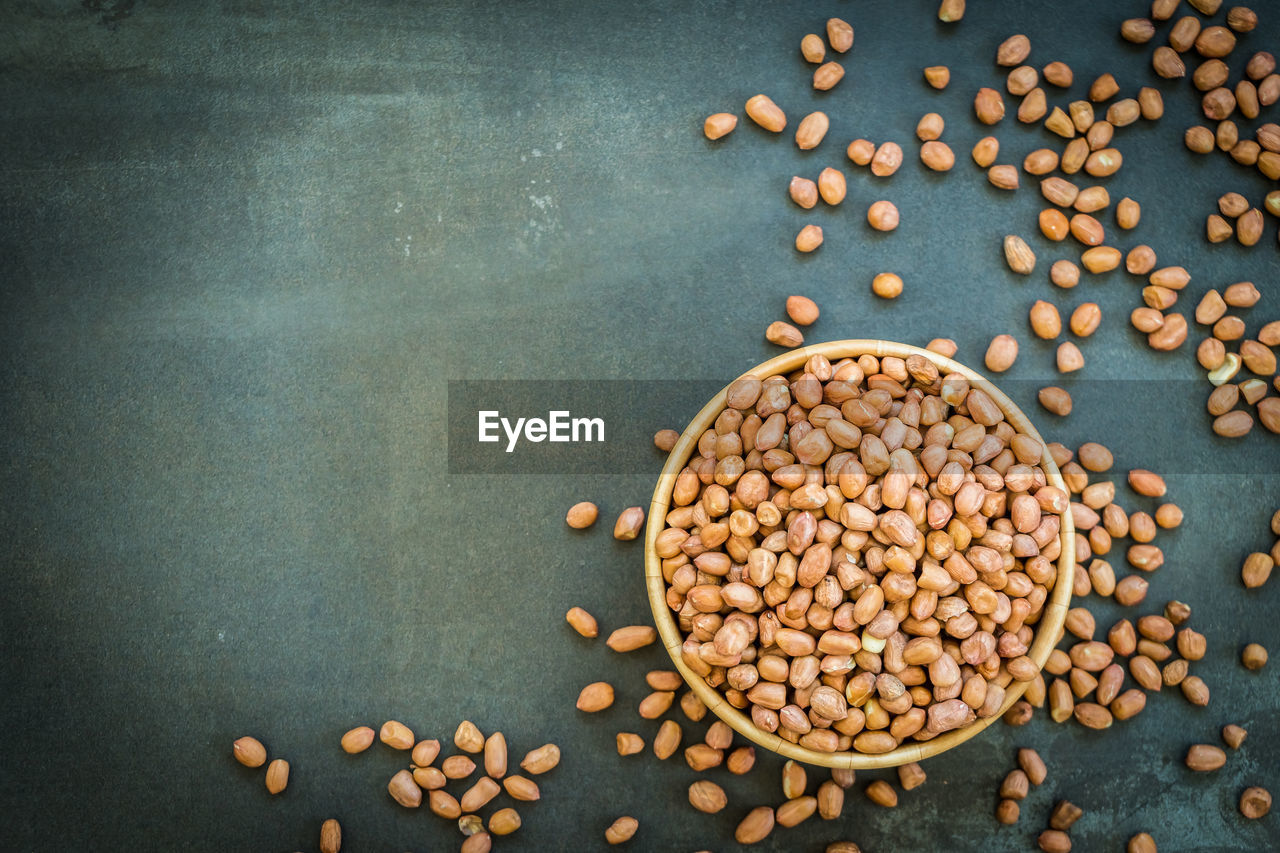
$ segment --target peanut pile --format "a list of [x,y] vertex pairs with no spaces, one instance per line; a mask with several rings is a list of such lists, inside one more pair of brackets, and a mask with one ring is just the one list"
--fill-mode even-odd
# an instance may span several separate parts
[[1034,680],[1039,669],[1027,655],[1034,629],[1056,578],[1061,513],[1068,509],[1067,493],[1046,483],[1038,440],[1016,433],[989,396],[957,374],[941,376],[933,362],[919,355],[905,359],[864,357],[831,364],[818,355],[792,377],[743,378],[728,388],[727,407],[698,443],[698,455],[680,472],[656,547],[668,585],[667,600],[686,636],[682,655],[686,664],[765,730],[817,751],[889,752],[908,739],[923,741],[1001,711],[1009,683]]

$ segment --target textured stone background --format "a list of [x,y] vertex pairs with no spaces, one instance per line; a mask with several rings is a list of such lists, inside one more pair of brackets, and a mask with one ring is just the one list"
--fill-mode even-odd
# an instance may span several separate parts
[[[1228,188],[1261,200],[1266,181],[1222,155],[1195,159],[1180,143],[1199,106],[1189,83],[1153,82],[1146,49],[1119,40],[1119,20],[1146,13],[1146,4],[976,2],[961,25],[943,28],[929,3],[313,3],[23,0],[0,5],[0,552],[6,583],[0,606],[0,792],[7,849],[313,850],[320,820],[339,816],[351,850],[454,849],[454,826],[392,805],[382,787],[401,762],[384,749],[351,759],[336,748],[347,727],[395,718],[442,738],[464,717],[505,732],[516,753],[553,739],[566,751],[519,834],[496,849],[585,850],[619,813],[641,819],[635,849],[723,849],[747,807],[779,800],[776,760],[745,780],[716,771],[733,804],[715,818],[692,812],[684,798],[694,774],[681,762],[615,756],[614,732],[656,730],[632,714],[659,649],[623,658],[571,634],[560,616],[573,603],[595,611],[605,629],[647,619],[640,546],[563,528],[564,508],[594,498],[608,521],[625,505],[647,503],[659,457],[643,472],[486,476],[450,473],[445,462],[446,382],[459,379],[725,380],[776,352],[761,336],[792,291],[815,296],[824,311],[809,340],[875,336],[915,343],[950,335],[975,366],[992,334],[1014,331],[1024,354],[1002,383],[1061,442],[1107,441],[1118,465],[1163,470],[1188,522],[1159,540],[1169,556],[1141,613],[1182,597],[1211,643],[1203,673],[1214,701],[1200,710],[1165,690],[1137,720],[1101,734],[1039,720],[1017,731],[1002,726],[927,765],[929,783],[883,811],[853,790],[841,826],[816,821],[773,836],[761,849],[810,849],[849,836],[869,850],[1028,850],[1058,796],[1087,809],[1073,833],[1079,850],[1118,850],[1133,831],[1152,830],[1164,851],[1280,848],[1276,817],[1247,825],[1234,811],[1245,784],[1280,788],[1276,666],[1252,675],[1238,666],[1238,647],[1256,639],[1280,654],[1275,587],[1246,594],[1237,577],[1243,554],[1272,544],[1266,521],[1280,502],[1280,443],[1268,433],[1229,443],[1211,435],[1193,339],[1177,354],[1154,354],[1126,323],[1141,286],[1121,270],[1061,292],[1046,281],[1050,261],[1077,253],[1035,234],[1041,199],[1032,180],[1013,195],[993,190],[967,156],[981,129],[969,106],[976,87],[1004,83],[991,58],[1005,35],[1029,33],[1036,65],[1061,58],[1076,70],[1075,98],[1099,72],[1114,71],[1125,94],[1158,84],[1167,116],[1117,133],[1127,164],[1108,186],[1143,203],[1141,227],[1114,240],[1124,250],[1141,241],[1194,274],[1179,308],[1189,312],[1205,288],[1251,278],[1265,292],[1249,326],[1280,316],[1274,219],[1257,248],[1205,243],[1202,221]],[[1088,366],[1068,384],[1077,412],[1058,423],[1035,406],[1034,389],[1055,377],[1050,344],[1031,340],[1025,313],[1034,299],[1103,305],[1103,328],[1082,346]],[[851,167],[845,206],[804,213],[785,200],[789,176],[848,166],[842,148],[854,136],[900,141],[908,161],[888,182]],[[701,119],[769,91],[793,120],[818,107],[833,117],[828,142],[808,154],[747,124],[716,145],[701,137]],[[835,13],[857,28],[844,82],[830,94],[814,94],[797,43]],[[1014,829],[996,826],[994,790],[1020,744],[1039,747],[1052,769]],[[289,791],[274,799],[229,756],[231,740],[253,732],[294,764]],[[697,403],[641,392],[602,414],[650,430],[685,424]],[[959,163],[950,175],[929,174],[917,163],[914,123],[926,111],[942,112]],[[1195,776],[1180,764],[1188,743],[1214,741],[1226,721],[1247,725],[1250,739],[1219,773]],[[602,677],[620,687],[617,707],[587,720],[571,708],[579,686]],[[1035,276],[1013,277],[999,253],[1004,233],[1023,233],[1042,258]],[[1010,164],[1053,138],[1011,118],[996,129]],[[1280,48],[1275,9],[1263,8],[1264,21],[1230,60],[1236,72],[1255,49]],[[883,236],[865,226],[865,206],[883,196],[899,204],[903,226]],[[870,296],[870,277],[887,268],[903,274],[907,291],[893,304]],[[797,258],[790,241],[806,220],[826,227],[826,246]],[[951,65],[952,87],[935,93],[920,78],[927,64]]]

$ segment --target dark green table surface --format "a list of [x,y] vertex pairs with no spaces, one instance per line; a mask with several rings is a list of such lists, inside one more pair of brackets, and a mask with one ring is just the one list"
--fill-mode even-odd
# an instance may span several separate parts
[[[1176,354],[1154,354],[1127,322],[1141,282],[1117,270],[1063,292],[1047,283],[1048,263],[1079,250],[1038,236],[1035,180],[1010,195],[990,187],[967,153],[982,134],[969,105],[978,85],[1002,86],[994,47],[1014,31],[1030,35],[1035,65],[1059,58],[1075,68],[1076,85],[1049,98],[1062,105],[1110,70],[1126,95],[1153,84],[1165,94],[1166,117],[1117,132],[1126,165],[1107,187],[1144,205],[1140,228],[1112,238],[1124,250],[1142,241],[1194,275],[1177,308],[1189,312],[1206,288],[1252,279],[1265,295],[1246,315],[1251,329],[1280,315],[1275,219],[1256,248],[1205,243],[1203,220],[1227,189],[1259,202],[1269,183],[1225,156],[1193,157],[1180,141],[1199,110],[1190,83],[1156,81],[1143,48],[1119,40],[1119,20],[1146,13],[1145,3],[975,1],[961,25],[940,26],[930,2],[333,3],[17,0],[0,5],[0,614],[0,848],[16,850],[314,850],[321,819],[340,817],[350,850],[451,850],[461,838],[449,822],[394,806],[383,785],[403,760],[382,747],[352,758],[336,748],[347,727],[394,718],[445,739],[463,717],[505,733],[515,753],[555,740],[565,752],[520,832],[494,849],[579,850],[603,847],[603,829],[620,813],[640,819],[634,850],[731,849],[732,828],[751,805],[780,802],[777,759],[745,779],[715,771],[732,804],[716,817],[692,812],[684,793],[695,774],[680,761],[615,755],[615,732],[656,730],[634,714],[646,671],[665,662],[657,647],[625,657],[570,633],[561,616],[574,603],[594,611],[606,629],[647,620],[640,545],[609,538],[616,511],[647,499],[662,459],[579,472],[525,455],[536,474],[480,475],[445,463],[449,380],[626,380],[595,414],[640,436],[686,423],[698,405],[661,380],[722,381],[777,352],[762,336],[791,292],[811,294],[824,310],[809,339],[953,337],[975,366],[994,333],[1016,333],[1023,355],[1002,382],[1055,440],[1108,442],[1118,465],[1162,470],[1187,522],[1159,539],[1168,556],[1137,616],[1182,597],[1211,648],[1199,665],[1214,700],[1199,710],[1168,689],[1137,719],[1101,734],[1038,718],[1024,729],[1001,726],[925,766],[930,780],[888,812],[862,797],[863,773],[838,824],[816,820],[772,836],[762,849],[811,850],[844,836],[872,851],[1030,850],[1055,798],[1068,797],[1087,810],[1073,832],[1079,850],[1119,850],[1134,831],[1151,830],[1163,851],[1278,849],[1278,815],[1247,823],[1234,810],[1244,785],[1280,787],[1276,666],[1250,674],[1237,661],[1251,639],[1280,652],[1276,586],[1246,593],[1237,576],[1243,554],[1272,546],[1267,520],[1280,503],[1280,438],[1260,430],[1237,442],[1213,437],[1203,404],[1209,388],[1191,354],[1203,328]],[[1035,388],[1057,379],[1049,343],[1031,339],[1025,315],[1033,299],[1102,305],[1103,327],[1082,345],[1088,365],[1069,380],[1077,410],[1059,421],[1035,406]],[[768,91],[795,121],[817,107],[832,115],[829,140],[808,154],[746,123],[716,145],[701,136],[702,118]],[[830,94],[813,93],[797,43],[835,13],[857,28],[846,79]],[[1051,769],[1014,828],[996,826],[994,790],[1022,744],[1038,747]],[[833,165],[850,175],[844,206],[805,213],[785,200],[788,178]],[[291,786],[278,798],[231,758],[231,740],[248,732],[293,763]],[[1216,774],[1192,774],[1181,763],[1188,744],[1214,741],[1227,721],[1250,728],[1245,746]],[[908,162],[890,181],[849,166],[842,149],[854,136],[901,142]],[[916,158],[915,122],[938,110],[959,161],[950,175],[927,174]],[[1280,47],[1280,10],[1260,3],[1263,21],[1229,59],[1235,74],[1254,50]],[[1011,117],[996,131],[1009,164],[1054,138]],[[1042,260],[1029,279],[1008,272],[999,247],[1006,232],[1026,235]],[[600,678],[618,685],[618,705],[590,719],[572,709],[578,688]],[[889,236],[870,232],[863,213],[877,197],[897,202],[903,225]],[[565,529],[563,510],[582,498],[601,504],[603,522],[584,534]],[[809,220],[826,227],[826,246],[799,258],[790,241]],[[895,269],[907,287],[894,303],[870,295],[872,275]],[[929,90],[920,68],[951,65],[950,89]],[[1120,608],[1097,604],[1098,623],[1110,626]],[[1120,488],[1126,506],[1152,508]]]

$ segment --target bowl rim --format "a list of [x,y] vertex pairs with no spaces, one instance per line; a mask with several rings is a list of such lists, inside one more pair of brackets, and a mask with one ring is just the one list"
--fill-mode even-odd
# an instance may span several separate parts
[[[666,599],[666,583],[656,551],[656,539],[664,528],[675,480],[696,448],[698,439],[726,407],[726,395],[732,381],[711,398],[689,423],[670,452],[656,483],[650,504],[644,540],[646,588],[657,631],[666,650],[687,685],[712,713],[754,744],[803,763],[834,768],[861,769],[893,767],[929,758],[971,739],[999,719],[1023,694],[1031,682],[1011,682],[1003,704],[997,713],[923,742],[910,741],[886,753],[871,754],[852,751],[829,753],[809,749],[758,728],[750,718],[688,668],[681,657],[683,639]],[[1016,431],[1039,440],[1043,448],[1040,463],[1050,484],[1069,492],[1041,434],[1021,409],[983,375],[959,362],[926,349],[890,341],[873,339],[848,339],[812,344],[791,350],[760,363],[738,377],[765,378],[791,372],[803,366],[812,356],[821,355],[834,363],[840,359],[868,354],[876,357],[921,355],[934,363],[943,374],[958,373],[990,396]],[[1041,672],[1050,654],[1060,640],[1073,589],[1075,566],[1075,531],[1070,512],[1061,513],[1060,546],[1055,585],[1038,624],[1032,646],[1027,653]]]

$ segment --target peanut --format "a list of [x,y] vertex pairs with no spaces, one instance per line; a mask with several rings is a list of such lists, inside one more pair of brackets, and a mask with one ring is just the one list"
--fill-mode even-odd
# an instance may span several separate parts
[[876,148],[873,156],[870,161],[870,166],[872,174],[878,177],[886,177],[895,173],[900,167],[903,161],[903,153],[901,147],[895,142],[885,142]]
[[385,722],[379,731],[379,739],[384,743],[394,749],[403,750],[411,750],[415,744],[415,739],[412,731],[402,723],[393,720]]
[[903,281],[899,275],[892,273],[880,273],[875,276],[872,283],[872,290],[877,296],[887,299],[893,299],[900,295],[903,289]]
[[767,806],[760,806],[753,809],[744,817],[735,830],[734,837],[739,844],[747,845],[756,843],[767,837],[773,830],[775,823],[775,817],[773,809]]
[[546,744],[529,752],[521,762],[520,767],[532,775],[538,775],[553,769],[560,761],[560,750],[555,744]]
[[1137,44],[1147,43],[1155,34],[1155,27],[1151,20],[1143,18],[1134,18],[1122,21],[1120,30],[1121,36],[1127,41]]
[[583,501],[571,506],[566,514],[566,522],[572,529],[584,529],[594,524],[598,516],[598,508],[593,502]]
[[833,50],[843,53],[851,49],[854,41],[854,31],[852,26],[842,19],[834,17],[828,20],[826,24],[827,39]]
[[1072,85],[1074,77],[1072,70],[1066,63],[1059,61],[1053,61],[1044,66],[1042,72],[1045,80],[1052,85],[1062,88],[1066,88]]
[[736,128],[738,121],[737,116],[730,113],[717,113],[707,117],[704,122],[704,134],[710,140],[717,140],[727,135]]
[[816,111],[805,116],[796,129],[795,138],[796,145],[802,150],[809,150],[815,148],[825,136],[829,128],[829,118],[824,112]]
[[992,126],[1004,118],[1005,108],[1001,94],[997,90],[987,87],[982,87],[975,96],[974,103],[975,115],[981,123]]
[[1243,562],[1241,573],[1242,580],[1246,588],[1254,589],[1263,586],[1268,581],[1274,565],[1274,561],[1267,553],[1255,552],[1248,555]]
[[1059,416],[1065,416],[1071,413],[1072,407],[1072,400],[1069,393],[1064,389],[1054,386],[1050,386],[1039,389],[1038,400],[1047,411]]
[[727,804],[727,797],[723,789],[715,783],[708,780],[697,780],[691,784],[688,790],[688,798],[691,805],[699,811],[710,814],[719,813]]
[[319,841],[319,850],[323,853],[339,853],[341,846],[341,840],[342,836],[340,824],[336,819],[327,819],[322,823]]
[[1073,262],[1063,259],[1054,262],[1050,269],[1050,279],[1053,284],[1064,289],[1075,287],[1079,282],[1080,270]]
[[826,203],[833,206],[838,205],[844,200],[847,190],[847,186],[844,174],[833,168],[827,167],[820,173],[817,185],[818,191]]
[[[817,249],[823,243],[823,232],[821,227],[813,224],[808,224],[798,233],[795,239],[795,248],[802,253],[808,253]],[[788,344],[782,343],[783,346],[798,346],[801,344]]]
[[286,760],[278,758],[271,761],[267,768],[265,779],[265,785],[269,793],[273,795],[281,793],[287,786],[289,777],[290,765]]
[[[1006,261],[1009,267],[1013,272],[1024,275],[1028,275],[1035,270],[1036,259],[1035,254],[1021,237],[1014,235],[1007,235],[1004,239],[1003,248]],[[1016,357],[1016,347],[1013,355]]]
[[478,728],[471,721],[463,720],[454,732],[454,743],[459,749],[472,754],[480,753],[484,749],[485,738]]
[[997,165],[991,167],[987,174],[989,183],[999,189],[1008,190],[1015,190],[1019,184],[1019,179],[1016,167],[1009,165]]
[[924,69],[924,76],[929,85],[935,89],[945,89],[950,81],[950,69],[946,66],[929,66]]
[[1208,772],[1221,768],[1226,762],[1226,754],[1221,748],[1208,744],[1197,744],[1190,747],[1185,758],[1186,766],[1196,772]]
[[1255,643],[1249,643],[1243,649],[1241,655],[1241,660],[1246,669],[1253,670],[1257,670],[1265,666],[1268,660],[1268,654],[1266,649],[1262,645]]
[[1057,308],[1050,303],[1038,299],[1031,307],[1029,314],[1029,319],[1033,332],[1039,337],[1046,340],[1050,340],[1057,337],[1061,332],[1061,320]]
[[747,100],[745,107],[745,112],[753,121],[765,130],[777,133],[785,129],[787,121],[785,114],[767,95],[759,94]]
[[611,845],[621,844],[631,839],[638,829],[638,822],[634,817],[624,816],[616,819],[605,831],[605,840]]
[[488,826],[489,832],[494,835],[505,836],[513,833],[521,827],[522,821],[517,811],[509,806],[496,811],[490,816]]
[[939,141],[927,141],[922,145],[920,153],[921,160],[929,170],[945,172],[953,168],[955,161],[955,155],[949,145]]
[[422,789],[416,782],[410,770],[402,769],[392,776],[387,786],[388,793],[401,806],[407,808],[419,808],[422,802]]
[[872,203],[867,212],[867,221],[872,228],[878,231],[891,231],[897,228],[899,221],[899,212],[894,204],[886,200],[881,200]]
[[994,162],[999,152],[999,141],[993,136],[988,136],[979,140],[972,149],[972,158],[979,167],[987,168]]
[[1255,786],[1246,789],[1241,795],[1239,806],[1239,810],[1244,817],[1251,820],[1263,818],[1269,813],[1272,802],[1271,794],[1265,789]]
[[630,652],[651,644],[657,640],[657,632],[653,627],[645,625],[636,625],[619,628],[612,632],[606,643],[611,650],[622,653]]
[[447,779],[462,779],[468,777],[475,769],[475,762],[467,756],[461,755],[455,755],[442,760],[440,770]]
[[805,35],[801,41],[801,53],[804,59],[809,62],[815,64],[821,63],[825,57],[825,46],[821,37],[815,34],[811,33]]
[[233,755],[238,762],[247,767],[254,768],[260,767],[266,762],[267,754],[265,746],[258,740],[250,736],[244,736],[233,742]]
[[818,67],[813,73],[812,82],[813,88],[820,91],[828,91],[838,84],[845,74],[844,68],[839,62],[831,61]]

